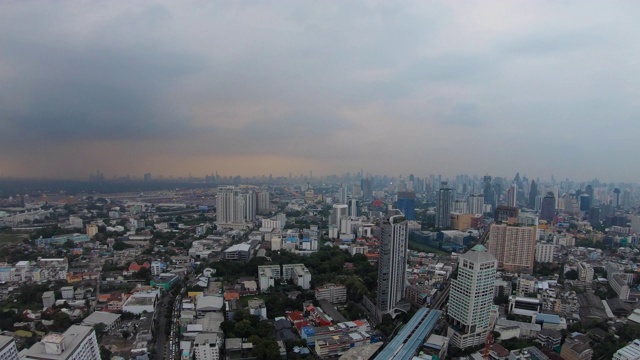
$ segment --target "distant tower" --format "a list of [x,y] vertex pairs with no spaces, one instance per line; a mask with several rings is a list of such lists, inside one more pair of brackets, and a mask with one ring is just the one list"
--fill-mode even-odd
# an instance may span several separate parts
[[483,195],[479,194],[471,194],[469,197],[468,201],[468,205],[469,211],[471,214],[483,214],[484,212],[484,199]]
[[450,227],[451,206],[452,200],[452,189],[447,186],[447,182],[442,182],[440,188],[438,192],[438,196],[436,210],[436,221],[435,225],[439,228],[446,228]]
[[236,222],[237,208],[237,203],[238,190],[233,186],[220,186],[217,190],[216,208],[217,218],[217,224],[231,224]]
[[459,257],[458,272],[457,278],[452,280],[448,308],[448,316],[449,324],[448,335],[451,340],[451,345],[457,348],[463,349],[480,345],[484,343],[490,329],[490,312],[493,300],[497,263],[495,257],[488,252],[484,246],[478,245]]
[[527,207],[531,209],[535,209],[536,207],[536,203],[535,205],[536,198],[538,195],[538,188],[537,184],[534,179],[533,181],[532,179],[530,190],[529,192],[528,205]]
[[517,205],[517,185],[518,184],[514,183],[508,188],[507,193],[507,205],[512,207],[516,207]]
[[542,200],[540,216],[540,219],[545,220],[549,223],[551,223],[555,217],[556,207],[556,199],[553,192],[548,192],[546,196]]
[[381,245],[378,264],[378,286],[376,304],[379,319],[381,319],[382,315],[391,311],[404,296],[405,286],[405,275],[407,263],[408,239],[408,222],[399,210],[390,210],[386,217],[381,220],[380,230],[381,232]]
[[491,182],[492,179],[491,176],[484,176],[483,181],[483,187],[484,203],[491,206],[491,211],[493,211],[496,207],[496,202],[497,202],[495,190]]
[[415,220],[415,201],[416,197],[414,192],[410,191],[405,192],[400,192],[397,194],[398,200],[397,198],[396,208],[401,211],[408,220]]
[[616,188],[613,190],[614,196],[613,202],[614,200],[613,206],[615,207],[619,207],[620,205],[620,194],[621,192],[619,188]]

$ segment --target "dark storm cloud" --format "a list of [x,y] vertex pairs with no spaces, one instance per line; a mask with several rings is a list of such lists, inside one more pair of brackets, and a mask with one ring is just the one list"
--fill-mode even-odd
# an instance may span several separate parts
[[[634,41],[640,34],[636,24],[640,11],[633,3],[483,2],[414,2],[402,3],[358,1],[330,2],[115,2],[5,2],[0,5],[0,147],[0,168],[7,163],[4,173],[22,173],[41,156],[74,157],[79,164],[65,164],[65,172],[41,171],[45,174],[86,174],[86,165],[117,169],[124,155],[136,153],[136,164],[160,164],[152,171],[167,171],[163,161],[169,156],[201,170],[223,162],[229,173],[250,173],[252,169],[233,169],[233,160],[240,156],[245,167],[253,157],[267,159],[273,167],[284,169],[292,158],[338,172],[362,168],[383,172],[512,172],[514,164],[523,159],[538,166],[531,171],[562,173],[577,159],[602,158],[600,151],[615,159],[635,149],[635,139],[619,135],[616,147],[596,150],[590,145],[610,129],[624,129],[626,134],[638,133],[637,115],[639,45]],[[499,161],[479,164],[474,158],[490,158],[495,143],[511,144],[516,151],[502,154]],[[607,163],[589,166],[584,162],[584,170],[575,176],[592,176],[615,168]],[[554,146],[543,147],[541,139],[554,140]],[[139,165],[125,171],[146,172]],[[558,149],[564,149],[566,157],[558,157]],[[411,154],[448,154],[423,157]]]

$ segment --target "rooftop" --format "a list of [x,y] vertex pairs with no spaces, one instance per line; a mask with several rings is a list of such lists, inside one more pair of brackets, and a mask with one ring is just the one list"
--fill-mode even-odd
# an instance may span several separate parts
[[[50,334],[44,337],[42,341],[35,344],[29,349],[24,352],[23,360],[38,359],[53,360],[64,359],[68,359],[86,337],[91,335],[93,328],[88,326],[83,326],[73,325],[63,334]],[[44,342],[50,340],[53,342],[62,341],[64,344],[64,350],[60,355],[54,354],[49,354],[45,352],[45,347]]]
[[109,313],[109,312],[96,311],[89,316],[83,320],[83,324],[88,326],[92,326],[100,323],[104,324],[108,327],[117,321],[121,316],[120,314]]

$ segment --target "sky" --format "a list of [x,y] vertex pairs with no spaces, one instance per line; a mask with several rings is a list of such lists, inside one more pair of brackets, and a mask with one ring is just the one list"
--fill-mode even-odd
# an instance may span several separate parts
[[529,176],[640,182],[640,173],[633,162],[640,138],[640,2],[634,1],[221,1],[26,1],[0,1],[0,177],[86,178],[98,169],[108,177],[128,175],[201,176],[205,174],[246,175],[328,174],[363,171],[375,174],[468,174],[512,176],[518,171]]

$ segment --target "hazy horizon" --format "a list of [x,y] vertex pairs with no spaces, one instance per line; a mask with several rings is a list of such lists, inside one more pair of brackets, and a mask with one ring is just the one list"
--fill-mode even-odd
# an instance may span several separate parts
[[108,177],[125,175],[202,176],[213,173],[244,176],[308,174],[311,169],[316,176],[362,171],[377,174],[440,174],[449,178],[462,173],[510,177],[516,172],[537,178],[640,182],[640,173],[628,162],[640,139],[639,65],[640,3],[586,1],[581,3],[489,1],[478,2],[420,1],[397,3],[353,1],[331,3],[290,1],[270,2],[87,2],[3,2],[0,6],[0,107],[0,177],[82,179],[99,169]]

